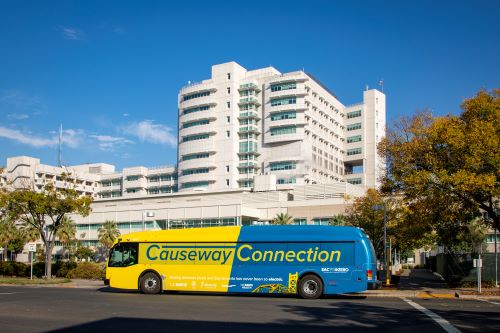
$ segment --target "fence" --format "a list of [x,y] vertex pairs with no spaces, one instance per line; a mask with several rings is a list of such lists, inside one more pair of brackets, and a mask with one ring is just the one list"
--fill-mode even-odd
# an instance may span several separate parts
[[[429,269],[440,274],[447,282],[477,281],[477,268],[473,268],[473,259],[477,259],[477,255],[466,254],[460,255],[442,253],[435,256],[428,258],[427,264]],[[482,281],[495,281],[495,253],[488,253],[480,255],[483,261],[482,273]],[[500,277],[500,268],[497,273]],[[498,265],[500,266],[500,255]]]

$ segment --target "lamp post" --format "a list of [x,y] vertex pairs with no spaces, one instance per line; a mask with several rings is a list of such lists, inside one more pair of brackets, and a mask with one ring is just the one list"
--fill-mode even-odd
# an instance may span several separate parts
[[387,213],[386,206],[385,204],[381,205],[377,204],[372,207],[373,211],[383,210],[384,214],[384,245],[383,258],[384,266],[386,274],[386,285],[390,285],[390,275],[389,273],[390,259],[386,252],[387,252]]

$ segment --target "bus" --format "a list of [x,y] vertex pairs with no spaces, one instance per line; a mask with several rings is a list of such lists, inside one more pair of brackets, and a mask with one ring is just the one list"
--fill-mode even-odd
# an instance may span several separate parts
[[183,291],[237,293],[266,293],[297,294],[303,298],[312,299],[325,295],[359,292],[376,288],[378,284],[376,277],[376,259],[372,243],[362,229],[351,227],[289,225],[287,226],[234,226],[138,232],[120,236],[111,248],[106,270],[105,284],[113,288],[139,290],[146,294],[156,294],[162,291]]

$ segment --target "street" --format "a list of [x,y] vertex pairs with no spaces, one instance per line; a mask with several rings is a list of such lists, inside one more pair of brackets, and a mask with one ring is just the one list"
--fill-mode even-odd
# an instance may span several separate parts
[[[329,298],[310,301],[291,297],[187,294],[170,293],[150,296],[137,293],[116,292],[107,288],[85,289],[10,286],[0,288],[0,328],[1,333],[16,332],[92,332],[102,331],[111,332],[257,332],[329,332],[333,331],[421,332],[500,332],[500,302],[488,302],[476,300],[436,299],[431,300],[394,298],[362,297],[358,296]],[[428,310],[442,320],[433,318],[424,312]],[[437,322],[445,320],[444,328]]]

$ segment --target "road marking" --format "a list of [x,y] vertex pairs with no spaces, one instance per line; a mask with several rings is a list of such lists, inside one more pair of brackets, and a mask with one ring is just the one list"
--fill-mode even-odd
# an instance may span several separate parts
[[10,295],[20,293],[18,292],[12,292],[8,293],[0,293],[0,295]]
[[496,305],[500,305],[500,304],[499,302],[495,302],[484,299],[478,299],[478,300],[486,302],[492,304]]
[[425,314],[439,324],[446,332],[451,333],[461,333],[461,331],[456,328],[452,325],[445,319],[428,309],[412,301],[405,298],[402,298],[403,300],[418,310]]

